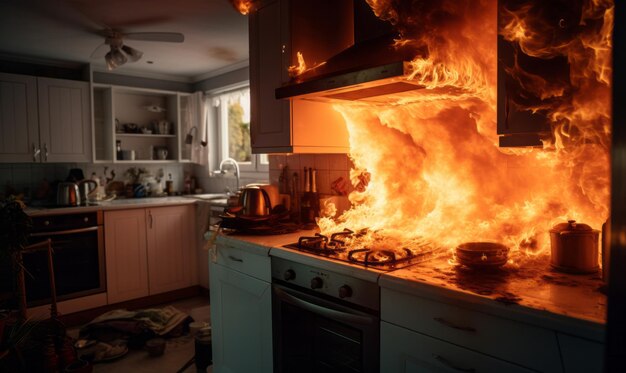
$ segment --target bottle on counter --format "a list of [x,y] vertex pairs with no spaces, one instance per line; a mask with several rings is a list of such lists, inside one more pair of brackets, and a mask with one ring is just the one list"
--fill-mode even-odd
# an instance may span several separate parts
[[122,160],[123,158],[121,144],[121,140],[116,140],[116,159],[118,160]]
[[304,191],[301,198],[301,207],[300,211],[301,221],[304,224],[311,224],[315,223],[315,219],[318,215],[319,205],[319,200],[316,183],[316,170],[312,168],[304,168]]

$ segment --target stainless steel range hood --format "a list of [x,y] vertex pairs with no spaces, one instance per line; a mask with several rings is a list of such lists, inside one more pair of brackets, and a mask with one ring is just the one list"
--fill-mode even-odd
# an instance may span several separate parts
[[300,98],[318,101],[347,101],[387,102],[393,96],[425,87],[407,80],[405,76],[411,72],[410,62],[416,55],[416,51],[412,49],[397,50],[393,46],[393,39],[392,35],[388,35],[358,43],[327,60],[325,64],[320,66],[301,75],[292,83],[276,89],[275,93],[277,99],[294,98]]

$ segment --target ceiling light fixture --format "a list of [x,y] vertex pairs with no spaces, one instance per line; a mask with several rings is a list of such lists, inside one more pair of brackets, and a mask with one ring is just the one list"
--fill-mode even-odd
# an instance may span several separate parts
[[121,38],[108,38],[106,43],[110,45],[110,51],[105,55],[105,59],[107,66],[107,70],[112,70],[118,67],[123,65],[130,60],[130,62],[136,62],[143,56],[143,52],[126,45],[123,45]]
[[126,45],[122,45],[121,49],[129,58],[131,62],[135,62],[139,60],[143,55],[143,52],[133,48]]

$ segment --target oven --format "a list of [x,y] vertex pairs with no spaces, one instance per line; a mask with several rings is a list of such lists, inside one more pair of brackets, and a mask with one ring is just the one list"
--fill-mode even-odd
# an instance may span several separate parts
[[[57,300],[66,300],[106,291],[106,284],[104,254],[103,211],[64,214],[58,214],[33,217],[33,230],[29,239],[29,245],[51,239],[53,254],[53,261]],[[23,258],[25,271],[26,296],[28,305],[33,306],[49,303],[51,299],[47,251],[34,251],[24,254]]]
[[302,264],[280,258],[272,257],[272,284],[274,362],[275,372],[379,372],[380,291],[376,283]]

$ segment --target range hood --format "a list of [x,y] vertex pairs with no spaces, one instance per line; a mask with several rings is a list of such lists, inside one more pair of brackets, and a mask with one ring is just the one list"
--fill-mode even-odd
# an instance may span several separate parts
[[[405,78],[411,71],[411,62],[415,57],[426,53],[411,47],[394,48],[394,41],[398,36],[388,22],[382,21],[375,16],[366,1],[355,0],[351,6],[352,12],[349,16],[353,22],[344,22],[351,25],[349,31],[353,36],[353,45],[325,59],[325,63],[294,78],[287,84],[275,89],[275,98],[280,99],[305,99],[324,102],[343,101],[366,101],[370,103],[385,102],[392,100],[391,96],[424,88],[423,86],[409,81]],[[317,30],[327,32],[333,32],[321,26]]]
[[416,55],[416,50],[407,48],[399,49],[393,48],[393,35],[387,35],[357,43],[340,53],[328,59],[326,63],[299,76],[291,84],[275,89],[276,99],[297,98],[309,99],[317,101],[335,101],[340,100],[378,102],[388,101],[391,96],[405,92],[424,88],[424,86],[406,80],[405,76],[411,72],[410,62]]

